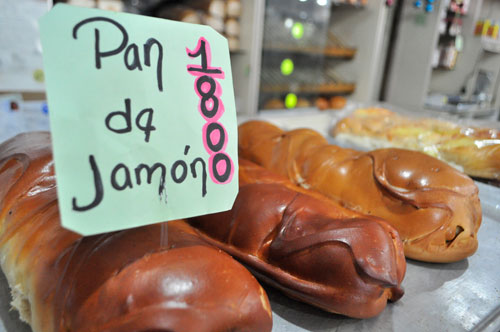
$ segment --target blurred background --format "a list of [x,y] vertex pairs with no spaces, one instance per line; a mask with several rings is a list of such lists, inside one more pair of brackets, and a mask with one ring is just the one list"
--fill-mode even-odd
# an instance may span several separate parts
[[58,2],[65,2],[72,5],[135,13],[168,19],[208,25],[227,37],[230,46],[237,111],[240,116],[253,116],[269,112],[285,112],[305,110],[341,110],[353,105],[389,105],[412,113],[430,112],[438,117],[447,116],[498,121],[500,105],[500,41],[499,37],[500,15],[500,1],[494,0],[290,0],[286,1],[274,0],[67,0],[0,0],[0,132],[4,138],[18,131],[48,127],[41,48],[38,36],[37,19]]

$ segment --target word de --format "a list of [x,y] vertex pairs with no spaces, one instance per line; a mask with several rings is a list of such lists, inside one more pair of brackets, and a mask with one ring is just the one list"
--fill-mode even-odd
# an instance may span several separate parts
[[[109,130],[119,134],[127,133],[132,131],[132,126],[131,119],[132,121],[131,108],[131,102],[130,98],[126,98],[124,102],[125,102],[125,111],[118,111],[112,112],[107,115],[105,119],[105,125]],[[135,124],[140,130],[144,132],[145,136],[145,142],[149,142],[151,132],[157,129],[152,125],[153,117],[154,112],[152,108],[146,108],[139,112],[135,119]],[[124,121],[125,127],[119,128],[116,127],[116,123],[121,117]],[[143,116],[147,116],[145,123],[141,120]],[[115,117],[114,125],[112,127],[112,121]]]
[[143,71],[142,63],[143,65],[151,68],[151,55],[153,46],[156,46],[158,56],[156,60],[156,79],[159,92],[163,90],[162,65],[163,59],[163,47],[159,41],[154,38],[149,38],[143,45],[143,60],[141,60],[139,46],[134,43],[128,44],[129,40],[129,36],[125,28],[120,24],[114,20],[106,17],[91,17],[80,22],[74,26],[72,33],[74,39],[77,39],[79,29],[86,25],[98,22],[105,22],[110,24],[115,27],[121,34],[121,42],[117,48],[109,50],[102,50],[101,39],[101,30],[96,26],[94,30],[94,42],[95,66],[98,70],[102,68],[102,58],[118,55],[124,50],[123,59],[126,68],[131,71],[136,70]]
[[224,152],[228,139],[227,131],[221,123],[217,122],[224,112],[224,106],[220,98],[222,93],[221,85],[215,79],[224,79],[225,75],[220,67],[211,67],[211,54],[210,45],[206,39],[202,37],[198,41],[197,48],[193,51],[186,48],[187,53],[191,58],[201,57],[201,65],[188,65],[187,69],[190,74],[196,76],[195,83],[195,91],[200,99],[198,106],[198,110],[200,114],[207,122],[202,129],[204,146],[209,155],[209,173],[213,182],[219,184],[224,184],[230,182],[234,172],[234,168],[232,160],[227,153]]

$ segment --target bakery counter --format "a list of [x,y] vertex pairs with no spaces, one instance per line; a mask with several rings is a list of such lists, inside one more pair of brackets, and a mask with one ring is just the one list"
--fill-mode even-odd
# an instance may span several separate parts
[[289,130],[304,127],[314,129],[326,137],[328,137],[328,132],[332,125],[334,123],[340,119],[342,115],[352,111],[356,108],[356,104],[350,103],[342,111],[320,111],[315,108],[306,108],[287,110],[268,110],[262,111],[255,116],[238,115],[238,123],[240,124],[248,120],[257,119],[268,121],[278,126],[283,129]]
[[[479,241],[479,248],[473,256],[459,262],[447,264],[436,264],[408,261],[406,276],[403,282],[406,294],[398,302],[389,304],[379,316],[369,319],[354,319],[327,313],[313,307],[290,299],[270,288],[266,288],[272,306],[274,325],[272,332],[334,331],[416,331],[420,332],[449,331],[470,331],[487,319],[489,313],[494,311],[500,304],[500,213],[500,189],[477,182],[483,211],[483,221],[478,235]],[[17,312],[10,310],[10,297],[8,285],[3,274],[0,274],[0,332],[30,332],[30,327],[19,321]],[[500,326],[500,316],[496,316],[490,328],[475,331],[498,331]]]
[[[273,332],[332,331],[494,331],[500,330],[500,207],[500,189],[477,182],[483,213],[483,221],[478,233],[479,245],[477,252],[472,256],[459,262],[446,264],[433,264],[408,260],[406,276],[403,282],[405,294],[398,302],[390,303],[379,316],[369,319],[353,319],[325,312],[308,305],[292,300],[273,289],[266,287],[272,307],[274,324]],[[284,112],[262,112],[259,117],[270,121],[286,129],[301,127],[309,127],[317,130],[326,136],[338,113],[310,110]],[[0,272],[0,332],[30,332],[29,326],[20,322],[17,312],[10,311],[10,299],[9,289],[4,276]],[[240,122],[247,119],[240,117]]]
[[[479,248],[473,256],[459,262],[446,264],[425,263],[408,260],[406,276],[403,282],[405,294],[398,302],[390,304],[380,315],[374,318],[362,320],[343,317],[326,313],[309,306],[291,300],[272,290],[267,289],[273,311],[274,325],[273,332],[334,331],[413,331],[423,332],[429,331],[471,331],[488,318],[489,313],[500,307],[500,200],[500,189],[477,182],[483,211],[483,221],[478,234]],[[500,331],[500,318],[498,314],[489,329],[481,329],[475,331]]]
[[[479,191],[483,213],[483,221],[478,233],[479,247],[477,251],[472,257],[455,263],[441,264],[424,263],[408,259],[407,272],[403,284],[406,293],[400,301],[391,304],[376,318],[360,320],[332,315],[289,299],[272,289],[267,289],[272,305],[274,320],[274,331],[453,331],[500,331],[500,189],[476,181]],[[340,144],[328,134],[335,122],[363,105],[349,103],[345,109],[338,111],[320,111],[313,109],[262,112],[254,118],[269,121],[287,130],[303,127],[312,128],[324,135],[333,144]],[[240,124],[249,118],[239,117]],[[345,147],[356,148],[341,144]]]
[[311,128],[316,130],[327,137],[332,127],[341,119],[352,114],[357,108],[378,107],[385,108],[393,111],[399,114],[407,116],[421,118],[425,117],[451,121],[458,124],[492,128],[500,130],[500,122],[496,121],[472,119],[470,118],[461,118],[456,115],[429,110],[422,110],[416,113],[400,107],[385,103],[369,104],[348,101],[344,108],[337,110],[327,110],[321,111],[314,107],[288,110],[263,110],[254,116],[238,115],[238,122],[240,123],[250,119],[262,119],[273,123],[287,130],[303,127]]

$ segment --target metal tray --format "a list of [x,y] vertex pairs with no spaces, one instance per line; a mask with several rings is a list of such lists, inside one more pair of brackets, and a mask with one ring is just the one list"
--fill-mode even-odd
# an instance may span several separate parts
[[[478,234],[479,244],[478,251],[471,257],[459,262],[448,264],[432,264],[408,260],[406,276],[403,282],[406,294],[397,302],[388,304],[387,308],[377,317],[363,320],[350,318],[328,313],[290,299],[273,289],[266,287],[271,302],[274,322],[273,332],[334,331],[414,331],[422,332],[449,331],[500,331],[500,189],[477,182],[480,192],[480,196],[483,213],[483,220]],[[327,137],[333,114],[311,110],[296,112],[262,112],[258,118],[269,120],[285,128],[308,127],[314,128]],[[0,332],[30,332],[30,327],[19,321],[17,312],[10,310],[10,294],[4,275],[0,272]],[[239,116],[239,123],[247,119]]]
[[[478,234],[479,244],[478,251],[471,257],[459,262],[448,264],[425,263],[408,260],[407,270],[403,285],[406,293],[400,301],[388,304],[387,308],[377,317],[363,320],[348,318],[326,313],[301,303],[288,299],[276,291],[268,290],[273,311],[274,325],[273,332],[332,331],[414,331],[422,332],[431,331],[470,331],[477,327],[483,329],[494,325],[478,326],[481,322],[488,320],[498,325],[500,312],[494,310],[500,307],[500,189],[477,182],[480,192],[480,197],[483,210],[483,220]],[[488,317],[491,312],[495,315]],[[490,331],[499,331],[497,328]]]
[[[480,197],[483,210],[483,221],[478,234],[479,244],[478,250],[472,257],[456,263],[446,264],[434,264],[408,261],[406,276],[403,282],[405,294],[400,301],[388,304],[387,308],[377,317],[363,320],[350,318],[328,313],[290,299],[273,289],[266,287],[271,302],[274,322],[273,332],[334,331],[414,331],[422,332],[431,331],[470,331],[477,327],[484,331],[498,331],[500,311],[493,312],[500,306],[500,189],[477,182],[480,192]],[[0,276],[0,332],[30,332],[30,327],[19,321],[17,312],[10,310],[10,297],[8,285],[2,272]]]
[[[449,331],[500,331],[500,188],[495,187],[476,182],[479,188],[483,215],[483,220],[478,234],[479,246],[477,252],[471,257],[459,262],[448,264],[434,264],[408,260],[406,276],[403,282],[405,294],[400,301],[388,304],[387,308],[377,317],[365,320],[353,319],[327,313],[304,304],[292,300],[271,289],[267,289],[273,311],[274,325],[273,332],[332,331],[414,331],[422,332]],[[308,127],[316,130],[326,137],[333,144],[338,144],[328,133],[334,123],[361,105],[349,103],[343,111],[323,112],[311,109],[286,111],[262,112],[253,118],[266,120],[288,130],[300,127]],[[238,117],[240,123],[250,118]]]

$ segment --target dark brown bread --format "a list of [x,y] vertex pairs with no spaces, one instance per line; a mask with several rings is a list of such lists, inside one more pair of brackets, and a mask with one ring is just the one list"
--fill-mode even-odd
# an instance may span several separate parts
[[294,298],[307,302],[328,311],[358,318],[374,317],[384,309],[388,300],[398,300],[403,294],[401,284],[406,268],[402,244],[397,233],[390,225],[375,217],[368,217],[346,209],[319,194],[297,187],[285,178],[281,177],[245,160],[240,160],[239,178],[240,190],[231,211],[198,217],[191,220],[191,224],[199,229],[210,241],[246,264],[258,277]]
[[14,304],[35,332],[98,332],[107,331],[118,332],[149,331],[188,332],[271,331],[272,321],[268,299],[262,288],[246,269],[226,254],[206,243],[184,221],[176,221],[84,238],[60,227],[56,187],[49,135],[45,133],[32,133],[18,136],[0,145],[0,245],[1,265],[13,290]]
[[299,129],[286,132],[269,123],[261,121],[250,121],[239,126],[239,150],[240,156],[287,177],[293,182],[305,188],[309,188],[319,192],[342,205],[363,213],[381,217],[395,227],[404,243],[406,257],[431,262],[451,262],[463,259],[473,254],[477,248],[477,234],[481,221],[481,208],[478,196],[478,188],[469,177],[443,162],[422,153],[399,149],[384,149],[367,152],[360,152],[331,145],[318,133],[309,129]]

